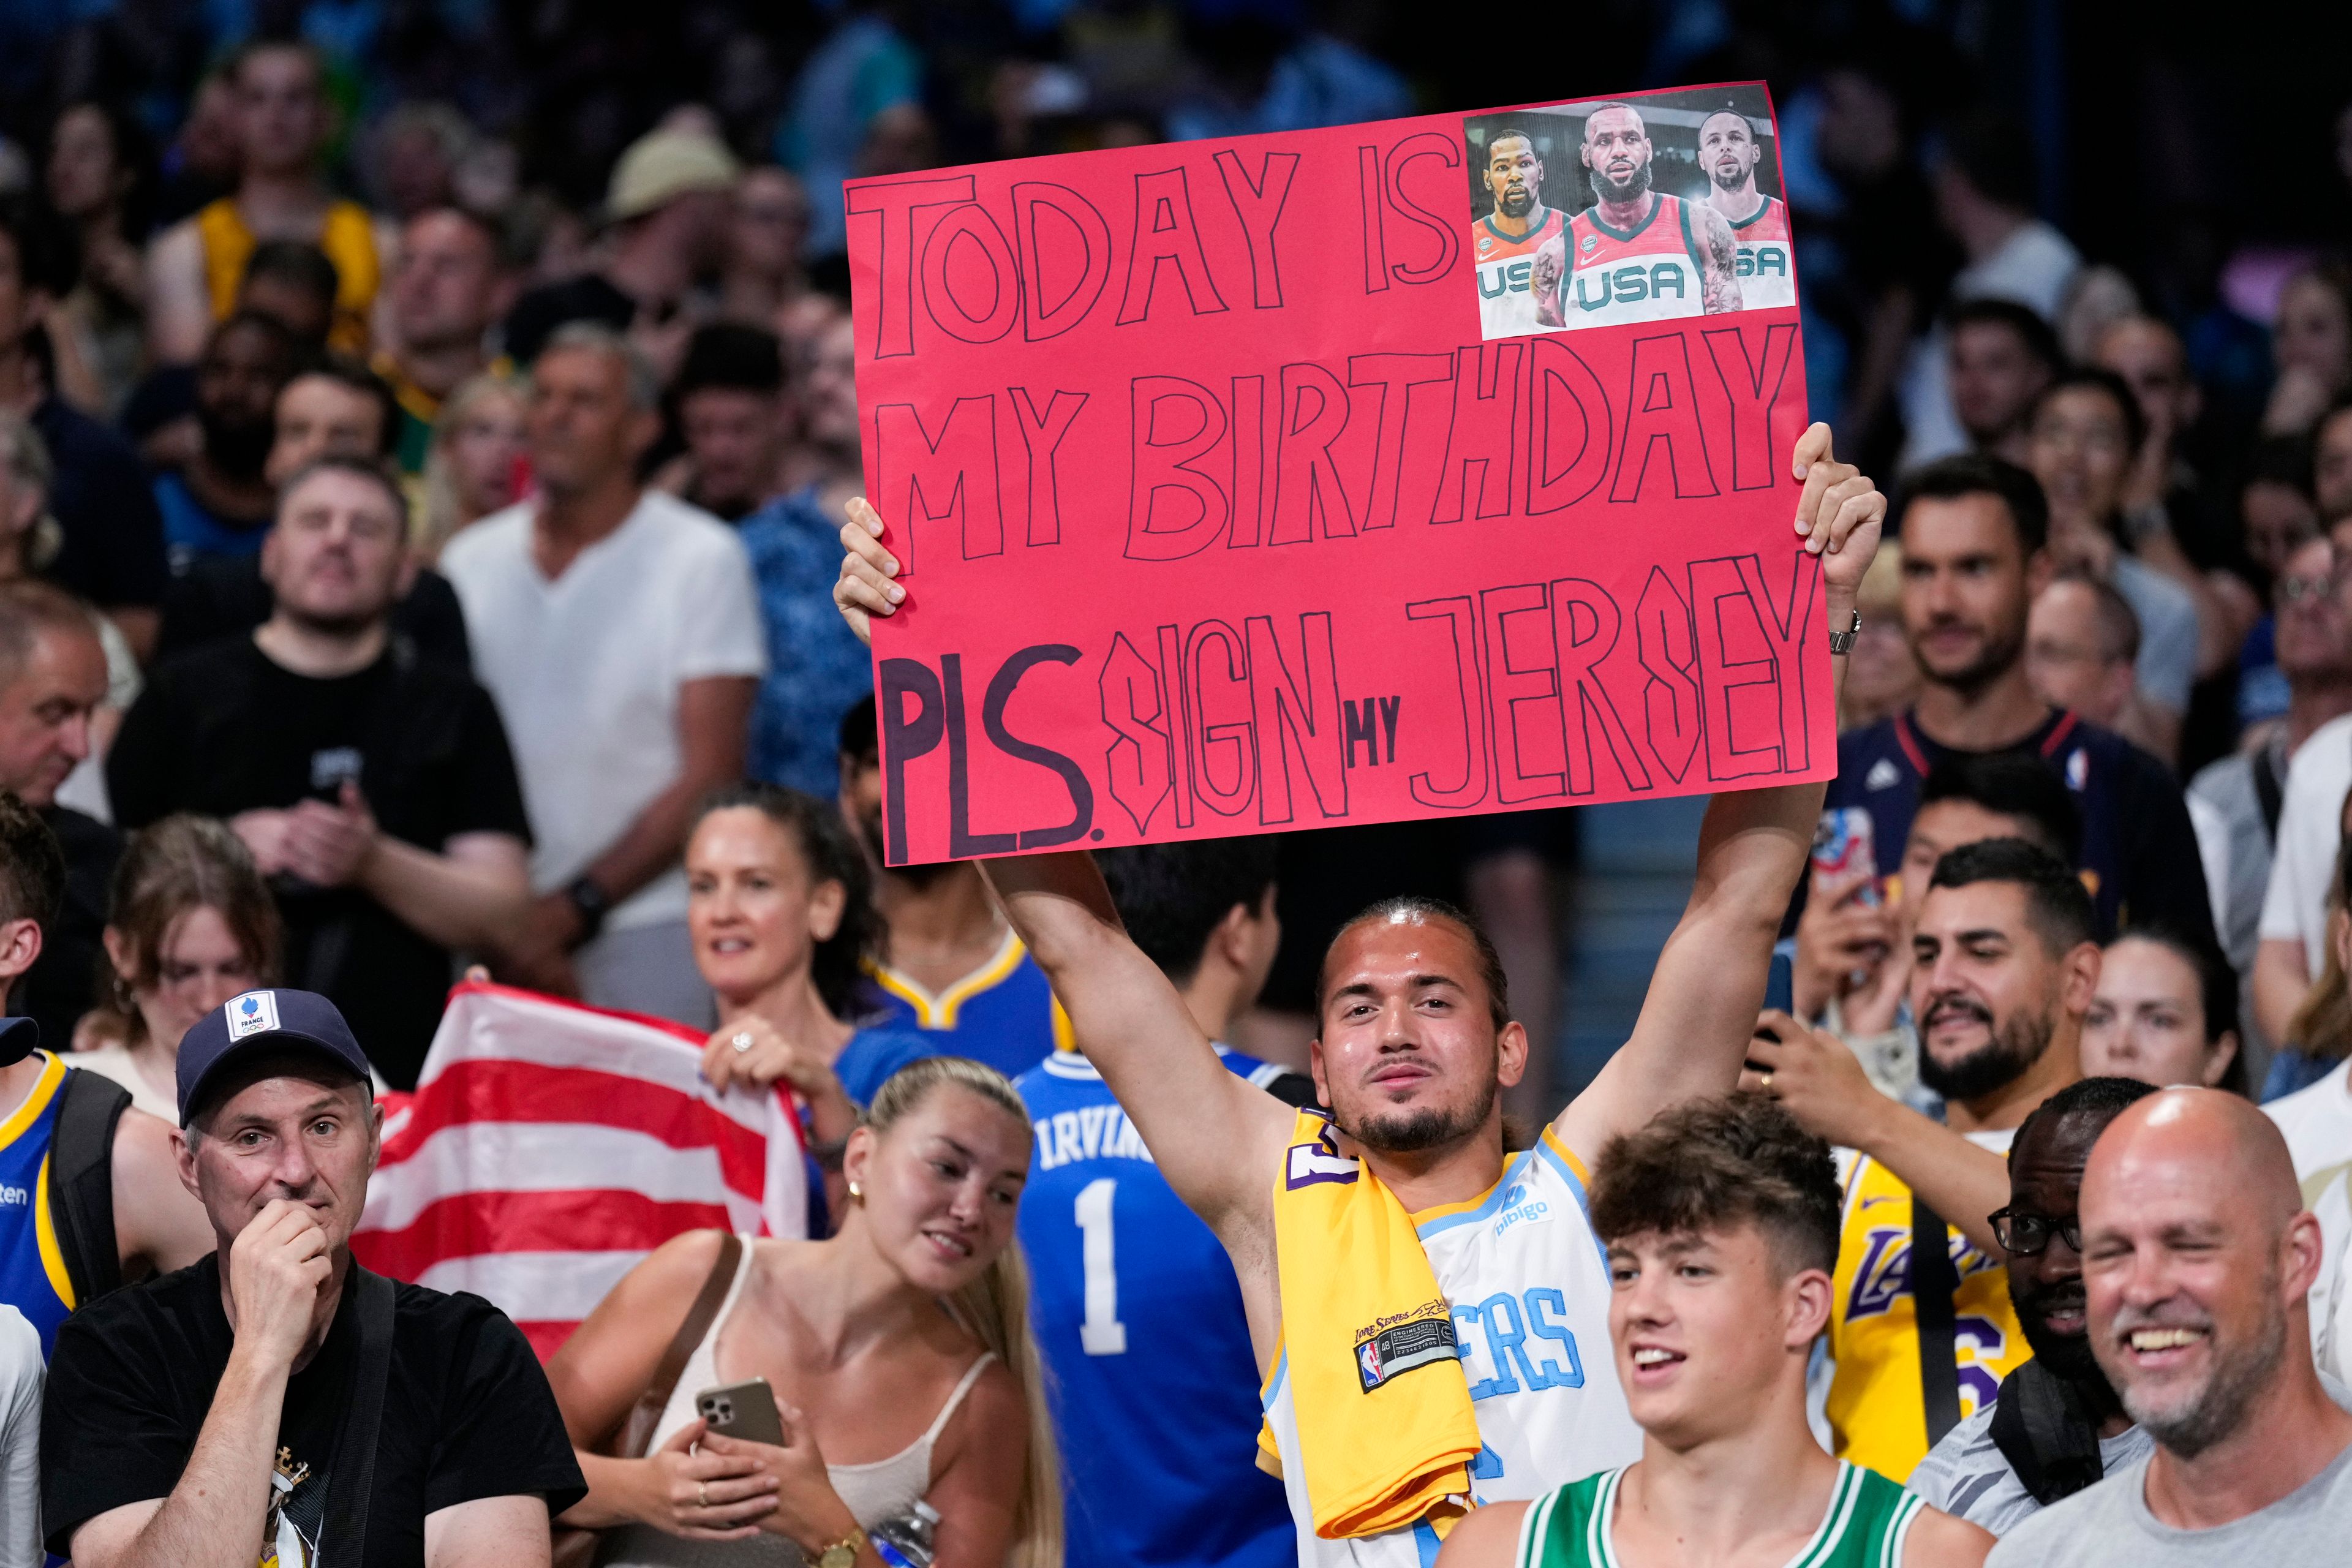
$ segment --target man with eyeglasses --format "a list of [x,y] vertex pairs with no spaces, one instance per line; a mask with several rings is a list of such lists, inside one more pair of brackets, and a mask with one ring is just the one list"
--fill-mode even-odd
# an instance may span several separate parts
[[2135,1462],[2152,1449],[2154,1441],[2131,1420],[2094,1357],[2088,1342],[2077,1198],[2091,1149],[2110,1121],[2155,1088],[2130,1079],[2099,1078],[2076,1081],[2051,1096],[2020,1124],[2009,1152],[2010,1199],[1989,1218],[2005,1253],[2011,1303],[2034,1354],[2003,1379],[1996,1400],[1950,1430],[1912,1473],[1907,1487],[1932,1505],[2000,1535],[2036,1511]]
[[[2218,891],[2219,938],[2244,988],[2252,985],[2263,900],[2272,874],[2290,762],[2322,726],[2352,711],[2352,581],[2338,571],[2334,545],[2322,536],[2305,541],[2287,557],[2273,591],[2275,661],[2289,691],[2285,715],[2263,727],[2252,744],[2199,771],[2188,787],[2208,885]],[[2352,744],[2344,745],[2346,783],[2352,783]]]

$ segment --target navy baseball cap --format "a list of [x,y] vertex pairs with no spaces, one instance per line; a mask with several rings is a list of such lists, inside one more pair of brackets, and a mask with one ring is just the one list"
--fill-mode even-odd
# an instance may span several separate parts
[[0,1017],[0,1067],[9,1066],[26,1058],[39,1046],[40,1034],[37,1024],[33,1018],[22,1016]]
[[371,1081],[370,1064],[339,1010],[324,995],[294,989],[265,989],[243,993],[205,1016],[184,1036],[177,1056],[178,1106],[183,1128],[187,1125],[192,1108],[200,1104],[208,1085],[236,1061],[266,1050],[306,1050],[332,1061],[363,1082]]

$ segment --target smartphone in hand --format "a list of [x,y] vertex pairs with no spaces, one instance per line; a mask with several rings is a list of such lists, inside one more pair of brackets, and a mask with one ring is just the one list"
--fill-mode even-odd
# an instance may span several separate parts
[[765,1379],[756,1378],[702,1390],[696,1397],[696,1407],[709,1431],[744,1440],[779,1447],[784,1443],[781,1422],[771,1387]]

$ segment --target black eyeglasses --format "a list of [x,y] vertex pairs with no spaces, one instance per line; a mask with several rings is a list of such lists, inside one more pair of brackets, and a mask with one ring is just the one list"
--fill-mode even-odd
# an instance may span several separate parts
[[2004,1250],[2014,1256],[2033,1256],[2045,1250],[2053,1234],[2063,1238],[2071,1250],[2081,1252],[2081,1227],[2078,1215],[2054,1220],[2035,1214],[2019,1213],[2006,1207],[1987,1216],[1997,1239]]

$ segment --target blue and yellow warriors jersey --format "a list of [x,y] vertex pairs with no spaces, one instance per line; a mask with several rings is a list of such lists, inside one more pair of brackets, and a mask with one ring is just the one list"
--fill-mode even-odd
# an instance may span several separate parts
[[[1017,1223],[1031,1277],[1033,1326],[1052,1375],[1055,1416],[1066,1470],[1066,1561],[1074,1564],[1218,1564],[1234,1568],[1288,1568],[1296,1560],[1295,1535],[1282,1484],[1256,1468],[1256,1372],[1238,1285],[1222,1245],[1171,1189],[1097,1070],[1076,1053],[1057,1052],[1017,1081],[1035,1131],[1032,1165]],[[1228,1068],[1263,1086],[1280,1070],[1236,1053],[1224,1056]]]
[[[1825,1409],[1837,1456],[1897,1480],[1906,1479],[1930,1447],[1921,1376],[1917,1308],[1912,1287],[1913,1198],[1909,1187],[1881,1163],[1850,1151],[1838,1154],[1844,1208],[1827,1352],[1834,1365]],[[2002,1379],[2032,1355],[2011,1301],[2004,1268],[1948,1227],[1948,1243],[1958,1284],[1954,1295],[1954,1347],[1960,1419],[1990,1406]],[[1971,1134],[1971,1141],[2005,1153],[2011,1132]]]
[[935,995],[888,966],[869,963],[867,997],[879,1014],[867,1021],[881,1030],[953,1034],[953,1040],[934,1040],[929,1054],[965,1056],[983,1062],[1014,1079],[1072,1042],[1071,1028],[1043,973],[1008,926],[1002,943],[988,963]]
[[61,1093],[70,1069],[54,1054],[37,1052],[43,1069],[26,1099],[0,1125],[0,1299],[16,1307],[38,1332],[44,1359],[49,1354],[58,1325],[78,1304],[53,1221],[49,1186],[50,1155]]

